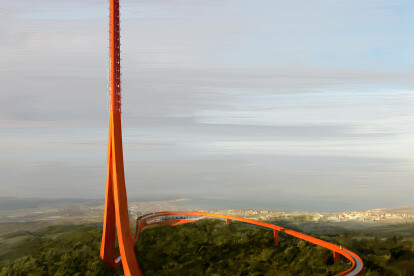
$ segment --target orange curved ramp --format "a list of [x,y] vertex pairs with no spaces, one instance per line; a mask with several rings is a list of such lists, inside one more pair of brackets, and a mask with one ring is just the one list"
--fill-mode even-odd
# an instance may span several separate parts
[[[359,256],[352,252],[344,248],[308,235],[269,223],[242,218],[237,217],[204,212],[190,211],[168,211],[164,212],[159,212],[141,216],[136,221],[136,229],[134,237],[135,244],[142,229],[147,226],[156,224],[169,225],[175,225],[192,222],[207,217],[213,217],[226,219],[226,222],[232,220],[260,226],[274,230],[275,243],[279,242],[277,232],[282,232],[292,236],[312,243],[323,247],[333,251],[336,260],[339,261],[339,256],[341,255],[349,260],[352,265],[348,270],[336,275],[339,276],[346,275],[350,276],[357,275],[362,275],[363,269],[363,262]],[[169,220],[156,220],[159,218],[167,216],[200,216],[200,219],[181,219],[173,218]]]

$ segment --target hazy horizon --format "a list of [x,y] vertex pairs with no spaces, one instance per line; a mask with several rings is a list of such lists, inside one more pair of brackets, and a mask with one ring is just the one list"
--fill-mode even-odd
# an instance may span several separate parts
[[[300,207],[296,210],[361,209],[397,207],[413,204],[414,186],[414,64],[412,27],[414,23],[414,4],[410,1],[297,1],[290,3],[283,1],[141,1],[121,0],[122,95],[124,158],[128,198],[169,198],[188,197],[210,204],[278,209]],[[0,167],[2,196],[23,197],[103,199],[105,194],[108,114],[107,101],[108,28],[107,1],[73,0],[63,3],[49,0],[37,1],[3,1],[0,10]]]

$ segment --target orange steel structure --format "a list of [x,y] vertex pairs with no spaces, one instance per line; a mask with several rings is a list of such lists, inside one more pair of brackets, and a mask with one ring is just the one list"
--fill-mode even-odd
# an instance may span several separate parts
[[[109,127],[106,196],[102,239],[100,253],[103,262],[108,266],[114,268],[122,263],[125,275],[142,275],[134,250],[134,246],[142,229],[148,225],[157,224],[164,224],[175,225],[192,222],[201,218],[214,217],[226,219],[227,225],[233,220],[273,229],[275,246],[279,243],[279,232],[285,233],[332,250],[337,263],[341,255],[350,260],[353,265],[350,269],[337,275],[362,275],[363,261],[354,253],[336,245],[317,239],[313,237],[271,224],[242,218],[201,212],[179,211],[160,212],[147,215],[137,218],[134,237],[131,236],[124,172],[122,141],[121,112],[121,89],[120,66],[120,31],[119,0],[110,0],[109,14]],[[115,256],[115,243],[116,233],[118,240],[120,253]],[[196,219],[187,219],[177,218],[177,216],[200,216]],[[170,217],[170,219],[157,221],[160,217]]]
[[[337,276],[353,275],[357,276],[362,275],[363,269],[363,263],[360,257],[354,253],[344,248],[308,235],[269,223],[231,216],[211,213],[192,211],[167,211],[162,212],[152,213],[138,217],[136,221],[136,228],[134,238],[134,242],[137,242],[140,233],[144,227],[156,224],[169,225],[176,225],[193,222],[197,220],[212,217],[225,219],[227,224],[232,220],[259,226],[273,230],[274,234],[274,242],[276,246],[279,242],[279,232],[281,232],[309,242],[323,247],[333,251],[335,263],[340,262],[340,255],[351,261],[351,267],[346,271],[336,275]],[[199,219],[177,218],[183,216],[199,216]],[[164,217],[167,219],[160,219]]]
[[120,66],[120,29],[119,0],[110,0],[109,11],[109,128],[108,149],[107,172],[106,197],[103,230],[100,255],[106,265],[113,267],[119,265],[119,258],[115,258],[115,224],[119,244],[120,256],[124,270],[125,275],[142,275],[141,271],[136,258],[134,248],[134,243],[131,234],[127,201],[127,197],[124,174],[121,121],[121,89]]

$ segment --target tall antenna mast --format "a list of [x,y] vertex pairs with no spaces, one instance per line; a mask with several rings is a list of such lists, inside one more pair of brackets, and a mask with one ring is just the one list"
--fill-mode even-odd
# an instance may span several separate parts
[[110,0],[109,15],[109,108],[110,112],[121,112],[121,90],[120,67],[120,21],[119,4],[119,0]]
[[[135,255],[133,239],[131,235],[124,172],[122,140],[121,111],[120,42],[120,23],[119,0],[109,0],[109,131],[108,146],[107,177],[105,206],[104,221],[100,255],[106,265],[113,268],[118,266],[122,263],[125,275],[142,275]],[[116,225],[120,254],[115,256],[115,227]]]

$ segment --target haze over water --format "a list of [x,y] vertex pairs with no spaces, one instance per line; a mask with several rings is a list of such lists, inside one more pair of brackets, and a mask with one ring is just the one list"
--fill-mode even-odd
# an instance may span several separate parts
[[[122,92],[125,172],[129,197],[158,199],[186,197],[192,199],[186,203],[201,208],[254,208],[328,211],[402,206],[414,203],[414,64],[412,27],[414,23],[414,4],[410,1],[297,1],[290,3],[283,1],[125,1],[121,5]],[[0,7],[0,168],[2,197],[105,198],[107,140],[107,93],[108,34],[106,1],[21,1],[4,2]]]

